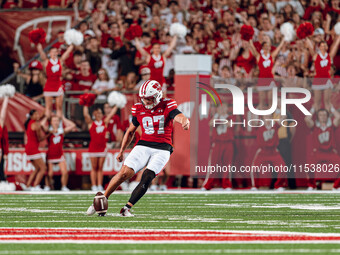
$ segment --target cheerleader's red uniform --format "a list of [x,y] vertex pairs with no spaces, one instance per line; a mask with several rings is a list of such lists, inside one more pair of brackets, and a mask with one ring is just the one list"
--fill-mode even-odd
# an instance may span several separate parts
[[331,59],[328,53],[327,52],[324,56],[320,53],[319,53],[314,63],[316,74],[314,77],[312,87],[313,90],[324,90],[329,88],[333,88],[333,85],[331,81],[330,71],[331,67]]
[[63,95],[63,91],[61,79],[62,73],[62,66],[59,60],[58,59],[56,60],[50,59],[46,67],[46,72],[47,80],[44,89],[44,96],[57,97]]
[[65,160],[63,150],[64,135],[59,133],[53,133],[53,134],[49,136],[48,141],[47,161],[49,163],[59,163]]
[[258,91],[265,91],[270,90],[277,85],[275,85],[274,77],[272,73],[272,69],[274,64],[272,57],[269,53],[265,56],[262,51],[260,54],[260,58],[258,63],[259,69],[259,74],[258,79],[259,77],[257,88]]
[[27,142],[25,146],[25,152],[27,156],[27,160],[35,160],[43,157],[39,150],[39,142],[38,137],[35,130],[34,132],[32,129],[31,125],[37,121],[34,120],[30,120],[27,127],[26,134],[27,138]]
[[95,121],[93,122],[89,131],[91,139],[89,146],[89,156],[92,157],[105,157],[107,152],[107,149],[106,144],[108,139],[107,138],[107,128],[102,120],[100,121]]

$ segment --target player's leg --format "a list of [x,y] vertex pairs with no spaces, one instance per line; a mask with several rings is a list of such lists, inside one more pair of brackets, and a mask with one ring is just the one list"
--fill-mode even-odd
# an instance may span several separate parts
[[107,198],[118,188],[121,183],[132,177],[141,170],[145,167],[151,156],[150,151],[148,147],[136,145],[132,150],[126,159],[125,158],[124,164],[120,171],[112,178],[106,190],[105,191],[105,195]]
[[313,107],[316,111],[320,109],[321,105],[322,96],[323,92],[323,90],[316,90],[312,91],[314,92],[314,99],[313,97],[314,101],[313,99],[314,102]]
[[51,116],[53,104],[53,97],[47,96],[43,97],[45,98],[45,116],[48,118],[52,117]]
[[105,191],[105,194],[104,194],[107,198],[118,188],[121,183],[129,179],[135,175],[135,171],[131,168],[125,165],[123,165],[123,166],[119,172],[111,179],[109,184]]
[[90,174],[91,183],[91,187],[92,191],[96,191],[97,189],[97,171],[98,161],[98,157],[91,157],[90,160],[91,160],[91,164],[92,168]]
[[145,170],[143,174],[140,182],[135,189],[134,189],[128,202],[121,210],[120,214],[123,216],[134,216],[130,212],[131,207],[135,205],[144,195],[147,191],[152,181],[159,172],[164,168],[168,161],[170,157],[170,152],[165,150],[161,150],[150,148],[146,149],[151,152],[151,156]]
[[38,158],[40,159],[33,160],[32,163],[36,169],[39,169],[36,175],[36,177],[34,181],[33,186],[34,187],[38,186],[43,178],[46,172],[46,165],[42,158]]
[[69,188],[68,190],[67,186],[69,175],[67,169],[67,165],[65,160],[63,160],[63,161],[59,163],[59,165],[61,173],[61,187],[62,185],[61,190],[64,191],[69,191]]
[[63,113],[62,105],[63,103],[63,95],[59,95],[61,96],[56,97],[56,113],[59,118],[62,119]]
[[97,186],[99,190],[103,190],[103,167],[105,159],[105,157],[99,157],[98,160],[97,177]]

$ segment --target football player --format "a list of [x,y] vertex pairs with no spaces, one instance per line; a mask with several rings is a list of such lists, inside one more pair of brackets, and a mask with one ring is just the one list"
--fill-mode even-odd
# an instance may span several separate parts
[[[189,121],[177,108],[177,104],[175,100],[166,98],[162,98],[162,88],[159,82],[152,80],[148,80],[140,87],[139,94],[141,102],[134,105],[131,110],[133,118],[127,131],[124,136],[119,154],[116,159],[121,163],[123,160],[123,153],[131,141],[137,128],[141,125],[142,133],[141,138],[125,160],[121,169],[111,180],[104,194],[107,198],[118,188],[121,183],[132,177],[141,170],[146,167],[142,175],[140,182],[133,191],[129,200],[125,206],[120,210],[120,215],[129,217],[134,216],[130,211],[131,207],[135,205],[146,192],[152,181],[158,173],[160,173],[167,163],[173,150],[172,143],[173,120],[181,124],[184,130],[188,130],[190,125]],[[87,214],[91,215],[96,212],[92,204],[88,209]]]

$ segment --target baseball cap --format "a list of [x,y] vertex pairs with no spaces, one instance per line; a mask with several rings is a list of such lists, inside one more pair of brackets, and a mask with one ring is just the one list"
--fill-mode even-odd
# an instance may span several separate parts
[[41,70],[43,69],[42,64],[37,60],[32,61],[29,65],[29,69],[36,69]]
[[314,35],[324,35],[325,33],[323,29],[321,28],[317,28],[316,30],[315,28]]

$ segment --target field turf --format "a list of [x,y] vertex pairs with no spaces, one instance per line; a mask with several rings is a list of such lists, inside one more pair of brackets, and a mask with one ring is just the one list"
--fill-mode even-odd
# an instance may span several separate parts
[[129,197],[129,193],[118,193],[111,196],[109,202],[109,210],[106,217],[87,216],[86,211],[93,198],[93,194],[81,192],[59,193],[30,193],[0,194],[0,254],[119,254],[243,254],[340,254],[340,193],[336,192],[213,192],[188,192],[147,193],[134,208],[135,218],[118,217],[118,213]]

